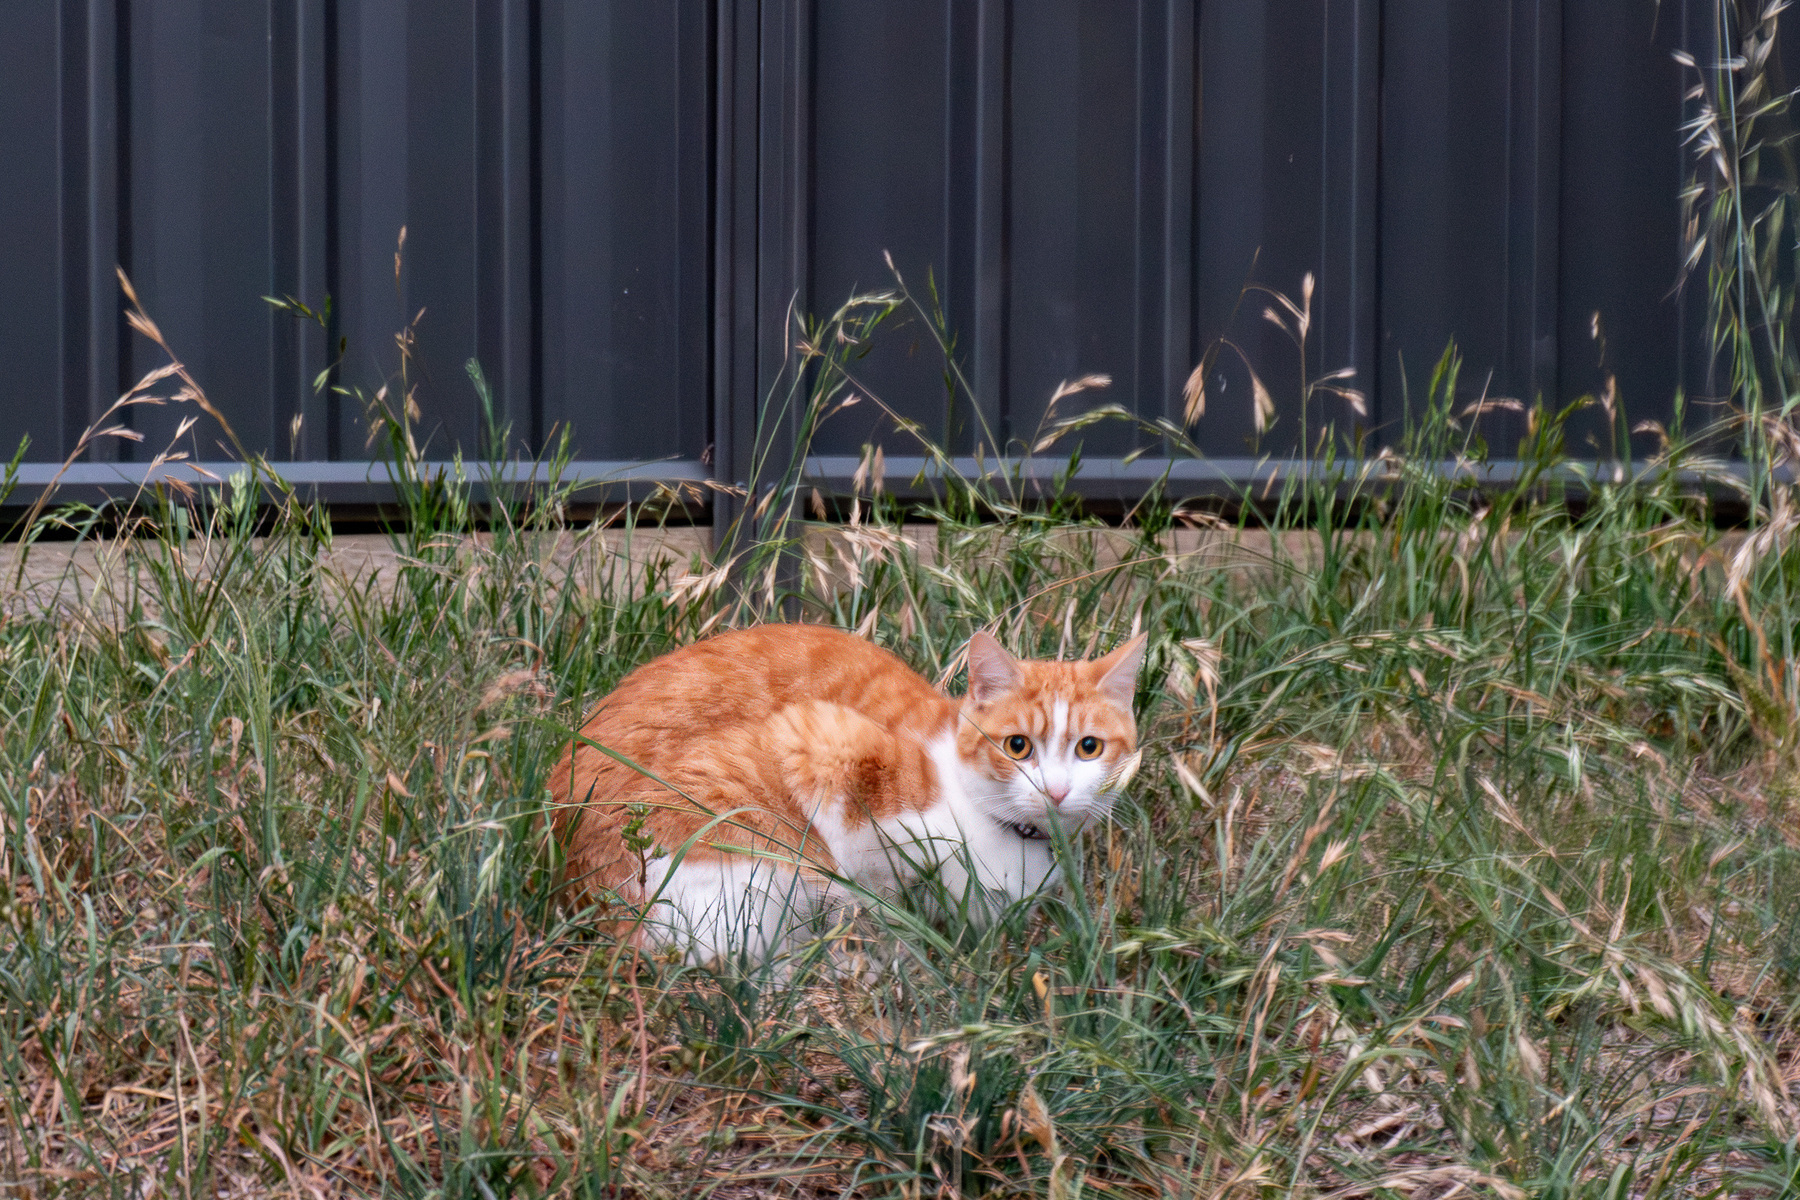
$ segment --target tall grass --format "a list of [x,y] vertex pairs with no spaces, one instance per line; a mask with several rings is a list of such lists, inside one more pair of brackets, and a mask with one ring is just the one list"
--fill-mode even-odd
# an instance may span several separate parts
[[[1794,780],[1800,587],[1789,410],[1742,381],[1786,362],[1761,350],[1763,318],[1720,316],[1741,408],[1728,428],[1750,463],[1751,531],[1727,540],[1689,484],[1738,480],[1708,430],[1628,475],[1565,458],[1561,412],[1534,409],[1516,483],[1483,493],[1463,469],[1481,414],[1453,406],[1455,357],[1447,354],[1414,421],[1379,460],[1333,458],[1269,500],[1269,530],[1243,529],[1154,496],[1114,529],[1064,503],[1022,504],[1006,477],[944,480],[937,502],[904,512],[883,495],[874,458],[843,523],[823,524],[802,469],[773,455],[722,560],[632,568],[620,545],[656,529],[569,526],[555,501],[423,473],[410,410],[364,397],[406,508],[392,587],[346,573],[324,522],[262,464],[223,485],[146,498],[107,555],[106,587],[72,605],[12,598],[0,623],[0,1181],[34,1195],[1048,1196],[1771,1196],[1800,1194],[1800,823]],[[986,627],[1026,654],[1085,655],[1136,627],[1152,635],[1138,700],[1147,760],[1115,821],[1066,853],[1067,888],[978,931],[876,908],[872,971],[803,966],[783,976],[703,969],[624,950],[553,899],[544,774],[584,709],[635,665],[707,631],[775,614],[853,627],[949,682],[969,633]],[[809,433],[845,400],[859,349],[909,296],[901,286],[799,327],[783,427]],[[1713,224],[1695,260],[1723,292],[1748,296],[1758,256]]]
[[[1710,21],[1711,54],[1678,54],[1691,82],[1684,136],[1694,158],[1683,196],[1686,225],[1685,285],[1705,298],[1712,353],[1707,382],[1708,399],[1725,398],[1726,418],[1718,423],[1719,443],[1733,443],[1743,470],[1743,495],[1761,544],[1787,538],[1799,522],[1792,490],[1800,439],[1800,344],[1794,340],[1796,283],[1800,262],[1800,213],[1794,206],[1800,175],[1794,151],[1793,92],[1779,50],[1779,29],[1786,4],[1769,0],[1715,0],[1701,9]],[[1800,675],[1791,666],[1799,649],[1788,638],[1795,615],[1781,595],[1772,622],[1777,643],[1764,651],[1767,683],[1788,710],[1800,702]],[[1732,573],[1734,589],[1747,573],[1777,568],[1752,554]]]
[[[168,500],[119,543],[111,592],[69,610],[14,605],[2,627],[5,938],[0,950],[0,1173],[33,1192],[189,1195],[260,1188],[404,1194],[1188,1195],[1777,1195],[1794,1188],[1800,897],[1783,627],[1800,566],[1785,537],[1723,546],[1672,470],[1586,485],[1580,510],[1567,506],[1555,414],[1535,413],[1532,467],[1508,494],[1480,495],[1440,466],[1464,436],[1446,358],[1420,421],[1387,457],[1279,497],[1274,535],[1232,529],[1153,501],[1116,530],[958,481],[909,528],[872,493],[827,537],[811,530],[798,473],[774,493],[784,522],[748,537],[737,575],[703,563],[637,580],[604,570],[610,529],[563,529],[552,507],[480,506],[465,481],[418,478],[394,439],[395,478],[413,494],[394,587],[376,588],[334,569],[329,528],[295,503],[258,539],[249,480]],[[1135,626],[1153,635],[1139,702],[1151,756],[1118,820],[1076,849],[1064,893],[972,935],[892,915],[897,960],[873,985],[841,968],[777,980],[626,955],[552,900],[543,774],[581,710],[634,665],[703,631],[789,605],[892,645],[930,678],[951,677],[968,633],[990,627],[1029,654],[1082,654]],[[844,358],[815,373],[800,402],[829,407]]]

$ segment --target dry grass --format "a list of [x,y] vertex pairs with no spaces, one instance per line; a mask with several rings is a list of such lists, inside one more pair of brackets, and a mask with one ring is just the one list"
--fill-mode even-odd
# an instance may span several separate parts
[[1650,490],[1620,494],[1579,523],[1522,495],[1504,518],[1417,487],[1376,531],[1270,542],[1255,570],[1222,570],[1210,549],[1174,553],[1159,528],[1085,537],[1066,518],[940,519],[929,540],[871,519],[834,539],[829,566],[792,575],[805,617],[867,630],[932,675],[948,675],[969,629],[993,626],[1025,651],[1074,653],[1137,623],[1155,637],[1142,711],[1153,752],[1131,808],[1070,864],[1080,886],[981,935],[878,910],[860,932],[902,952],[875,987],[843,969],[772,977],[641,960],[549,904],[540,804],[545,766],[583,706],[635,663],[746,610],[728,575],[699,588],[686,564],[615,574],[524,528],[473,541],[419,528],[399,545],[391,585],[350,587],[304,524],[260,540],[233,533],[230,500],[191,524],[209,540],[185,553],[151,536],[120,544],[138,590],[103,604],[13,608],[0,634],[6,693],[5,951],[0,952],[0,1172],[36,1192],[765,1195],[1007,1194],[1256,1195],[1779,1194],[1794,1165],[1798,843],[1785,715],[1768,698],[1771,590],[1793,579],[1786,540],[1759,545],[1745,581],[1760,640],[1707,533]]
[[[1694,261],[1708,265],[1748,482],[1714,459],[1722,434],[1669,432],[1648,470],[1580,472],[1561,452],[1566,413],[1528,412],[1527,474],[1510,493],[1477,493],[1439,468],[1480,458],[1479,412],[1456,411],[1453,355],[1384,459],[1335,468],[1328,427],[1310,479],[1266,499],[1274,536],[1229,531],[1154,495],[1119,529],[1099,531],[1059,496],[1027,504],[1007,473],[947,483],[936,504],[904,513],[880,492],[875,460],[829,534],[807,523],[812,486],[769,440],[757,490],[720,561],[622,552],[626,530],[569,531],[551,492],[478,509],[467,486],[422,477],[407,370],[364,404],[407,511],[385,567],[358,568],[265,465],[246,481],[150,498],[86,587],[13,558],[0,635],[0,1187],[29,1195],[606,1196],[1658,1197],[1800,1195],[1800,558],[1791,351],[1746,342],[1790,327],[1792,294],[1749,287],[1790,215],[1772,202],[1747,242],[1729,240],[1753,124],[1786,115],[1726,102],[1778,93],[1747,78],[1777,12],[1743,19],[1744,65],[1707,71]],[[710,630],[777,614],[857,629],[950,684],[971,631],[992,629],[1021,653],[1076,655],[1138,627],[1152,635],[1138,702],[1147,760],[1115,822],[1066,854],[1067,889],[981,930],[934,922],[884,898],[794,963],[700,969],[634,953],[553,902],[543,776],[582,711],[633,666]],[[854,356],[905,289],[802,323],[765,427],[813,431],[855,389]],[[1752,532],[1722,542],[1681,471],[1739,489]],[[1106,412],[1062,416],[1012,451],[1044,452]],[[206,405],[199,383],[171,368],[126,398],[177,380],[176,401]],[[1310,305],[1276,312],[1303,346]],[[1144,433],[1179,450],[1187,431],[1165,422]],[[1304,403],[1348,386],[1330,374],[1308,385]]]

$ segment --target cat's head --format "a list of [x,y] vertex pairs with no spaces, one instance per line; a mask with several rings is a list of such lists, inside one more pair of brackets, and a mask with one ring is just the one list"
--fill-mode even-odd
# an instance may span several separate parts
[[1137,742],[1132,704],[1147,637],[1141,633],[1101,659],[1074,662],[1025,660],[1014,658],[991,636],[977,632],[968,646],[968,688],[962,704],[957,740],[962,763],[976,782],[975,797],[985,814],[1006,825],[1022,827],[1022,836],[1045,832],[1053,819],[1072,832],[1105,816],[1115,792],[1136,768]]

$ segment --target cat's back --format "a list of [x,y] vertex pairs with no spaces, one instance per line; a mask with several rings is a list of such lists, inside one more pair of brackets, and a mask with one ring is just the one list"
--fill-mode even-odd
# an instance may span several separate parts
[[662,655],[629,674],[590,715],[587,727],[637,732],[666,739],[699,736],[726,726],[759,725],[785,706],[806,701],[823,701],[847,707],[896,732],[931,733],[956,711],[953,704],[895,655],[854,634],[823,626],[773,623],[724,633]]
[[[893,654],[840,629],[795,624],[759,626],[718,635],[660,656],[630,673],[592,710],[550,775],[553,825],[566,850],[565,877],[585,887],[626,892],[644,869],[623,836],[629,806],[643,803],[639,833],[664,847],[679,846],[706,824],[706,815],[730,811],[732,837],[761,836],[773,847],[788,845],[809,819],[793,806],[779,746],[791,743],[798,728],[791,718],[798,711],[817,717],[820,703],[851,710],[916,747],[954,723],[957,707]],[[892,763],[897,778],[908,778],[904,764]],[[693,807],[672,801],[672,794],[688,797]],[[812,855],[829,868],[830,855]]]

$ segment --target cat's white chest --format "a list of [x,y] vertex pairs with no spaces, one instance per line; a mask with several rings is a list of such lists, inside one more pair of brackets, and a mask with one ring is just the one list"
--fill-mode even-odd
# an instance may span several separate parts
[[[851,819],[845,797],[821,797],[809,818],[809,835],[821,839],[842,876],[867,892],[891,894],[916,890],[929,878],[942,888],[916,897],[927,906],[982,919],[1055,883],[1058,872],[1051,840],[1025,837],[996,818],[977,790],[983,782],[966,774],[951,735],[945,733],[927,745],[938,778],[931,804],[885,820]],[[663,913],[657,938],[684,944],[694,962],[744,953],[766,954],[780,945],[790,930],[833,902],[829,885],[822,890],[779,863],[757,857],[709,854],[678,862],[669,858],[650,889]]]
[[814,815],[813,824],[845,876],[871,891],[897,891],[933,876],[943,885],[950,903],[958,906],[965,897],[988,908],[1034,895],[1055,879],[1056,865],[1052,843],[1044,838],[1027,839],[986,812],[974,789],[981,781],[969,777],[956,750],[952,733],[938,735],[926,746],[937,775],[937,793],[928,807],[874,822],[846,822],[841,809],[827,803]]

